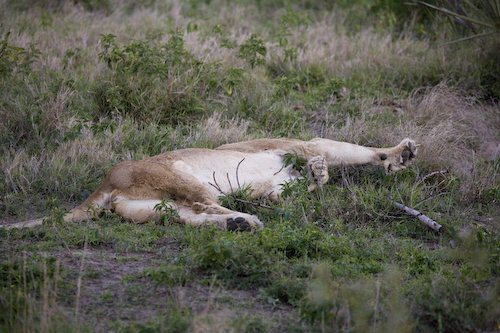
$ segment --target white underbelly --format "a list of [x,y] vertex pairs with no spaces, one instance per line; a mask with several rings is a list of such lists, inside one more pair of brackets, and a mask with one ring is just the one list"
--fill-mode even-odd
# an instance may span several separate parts
[[214,155],[200,161],[189,159],[185,159],[175,162],[173,167],[177,169],[190,174],[197,178],[204,186],[210,190],[215,197],[234,192],[241,188],[249,187],[255,192],[256,196],[265,196],[271,193],[281,193],[281,185],[298,177],[300,174],[289,166],[285,168],[283,162],[282,156],[266,153],[256,153],[254,154],[222,154],[223,156]]

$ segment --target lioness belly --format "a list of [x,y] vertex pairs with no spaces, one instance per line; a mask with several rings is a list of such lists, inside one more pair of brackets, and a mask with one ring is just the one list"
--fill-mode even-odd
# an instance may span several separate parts
[[184,158],[173,163],[172,167],[176,169],[190,174],[197,178],[204,186],[210,190],[215,197],[234,192],[240,188],[251,187],[253,197],[270,195],[272,193],[279,194],[281,185],[299,176],[298,172],[290,167],[284,167],[282,156],[271,153],[242,154],[237,152],[229,152],[221,155],[219,151],[218,154],[207,153],[202,160],[194,155],[184,156]]

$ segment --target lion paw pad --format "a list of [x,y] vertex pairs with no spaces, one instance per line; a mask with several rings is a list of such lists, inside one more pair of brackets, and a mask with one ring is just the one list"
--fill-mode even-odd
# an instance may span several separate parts
[[234,219],[230,218],[226,221],[227,225],[227,230],[230,231],[251,231],[251,227],[249,223],[242,217],[238,217]]

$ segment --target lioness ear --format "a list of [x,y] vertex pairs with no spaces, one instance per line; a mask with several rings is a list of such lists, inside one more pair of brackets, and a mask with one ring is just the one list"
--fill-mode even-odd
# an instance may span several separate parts
[[382,154],[381,156],[380,154],[380,159],[382,160],[386,160],[387,159],[387,155],[386,154]]

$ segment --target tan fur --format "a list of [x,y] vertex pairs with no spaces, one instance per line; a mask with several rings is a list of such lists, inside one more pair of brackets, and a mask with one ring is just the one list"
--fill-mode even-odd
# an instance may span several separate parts
[[[168,152],[140,161],[127,161],[114,166],[97,190],[90,195],[83,203],[64,216],[64,220],[78,222],[91,218],[102,210],[113,210],[125,220],[137,223],[144,223],[156,218],[165,212],[154,210],[164,199],[169,199],[167,205],[178,212],[180,222],[197,226],[209,224],[228,230],[247,230],[264,227],[256,216],[230,210],[218,205],[218,195],[231,193],[241,187],[250,185],[252,197],[266,197],[273,201],[281,199],[282,184],[301,176],[290,166],[284,167],[283,158],[284,153],[296,153],[306,157],[308,167],[315,180],[308,189],[312,190],[328,181],[328,167],[341,165],[368,164],[385,167],[387,174],[406,168],[416,156],[416,143],[406,138],[399,145],[389,148],[370,148],[348,143],[318,138],[308,141],[280,138],[282,139],[261,139],[224,145],[215,149],[184,149]],[[43,218],[19,223],[3,227],[30,227],[42,224]]]

